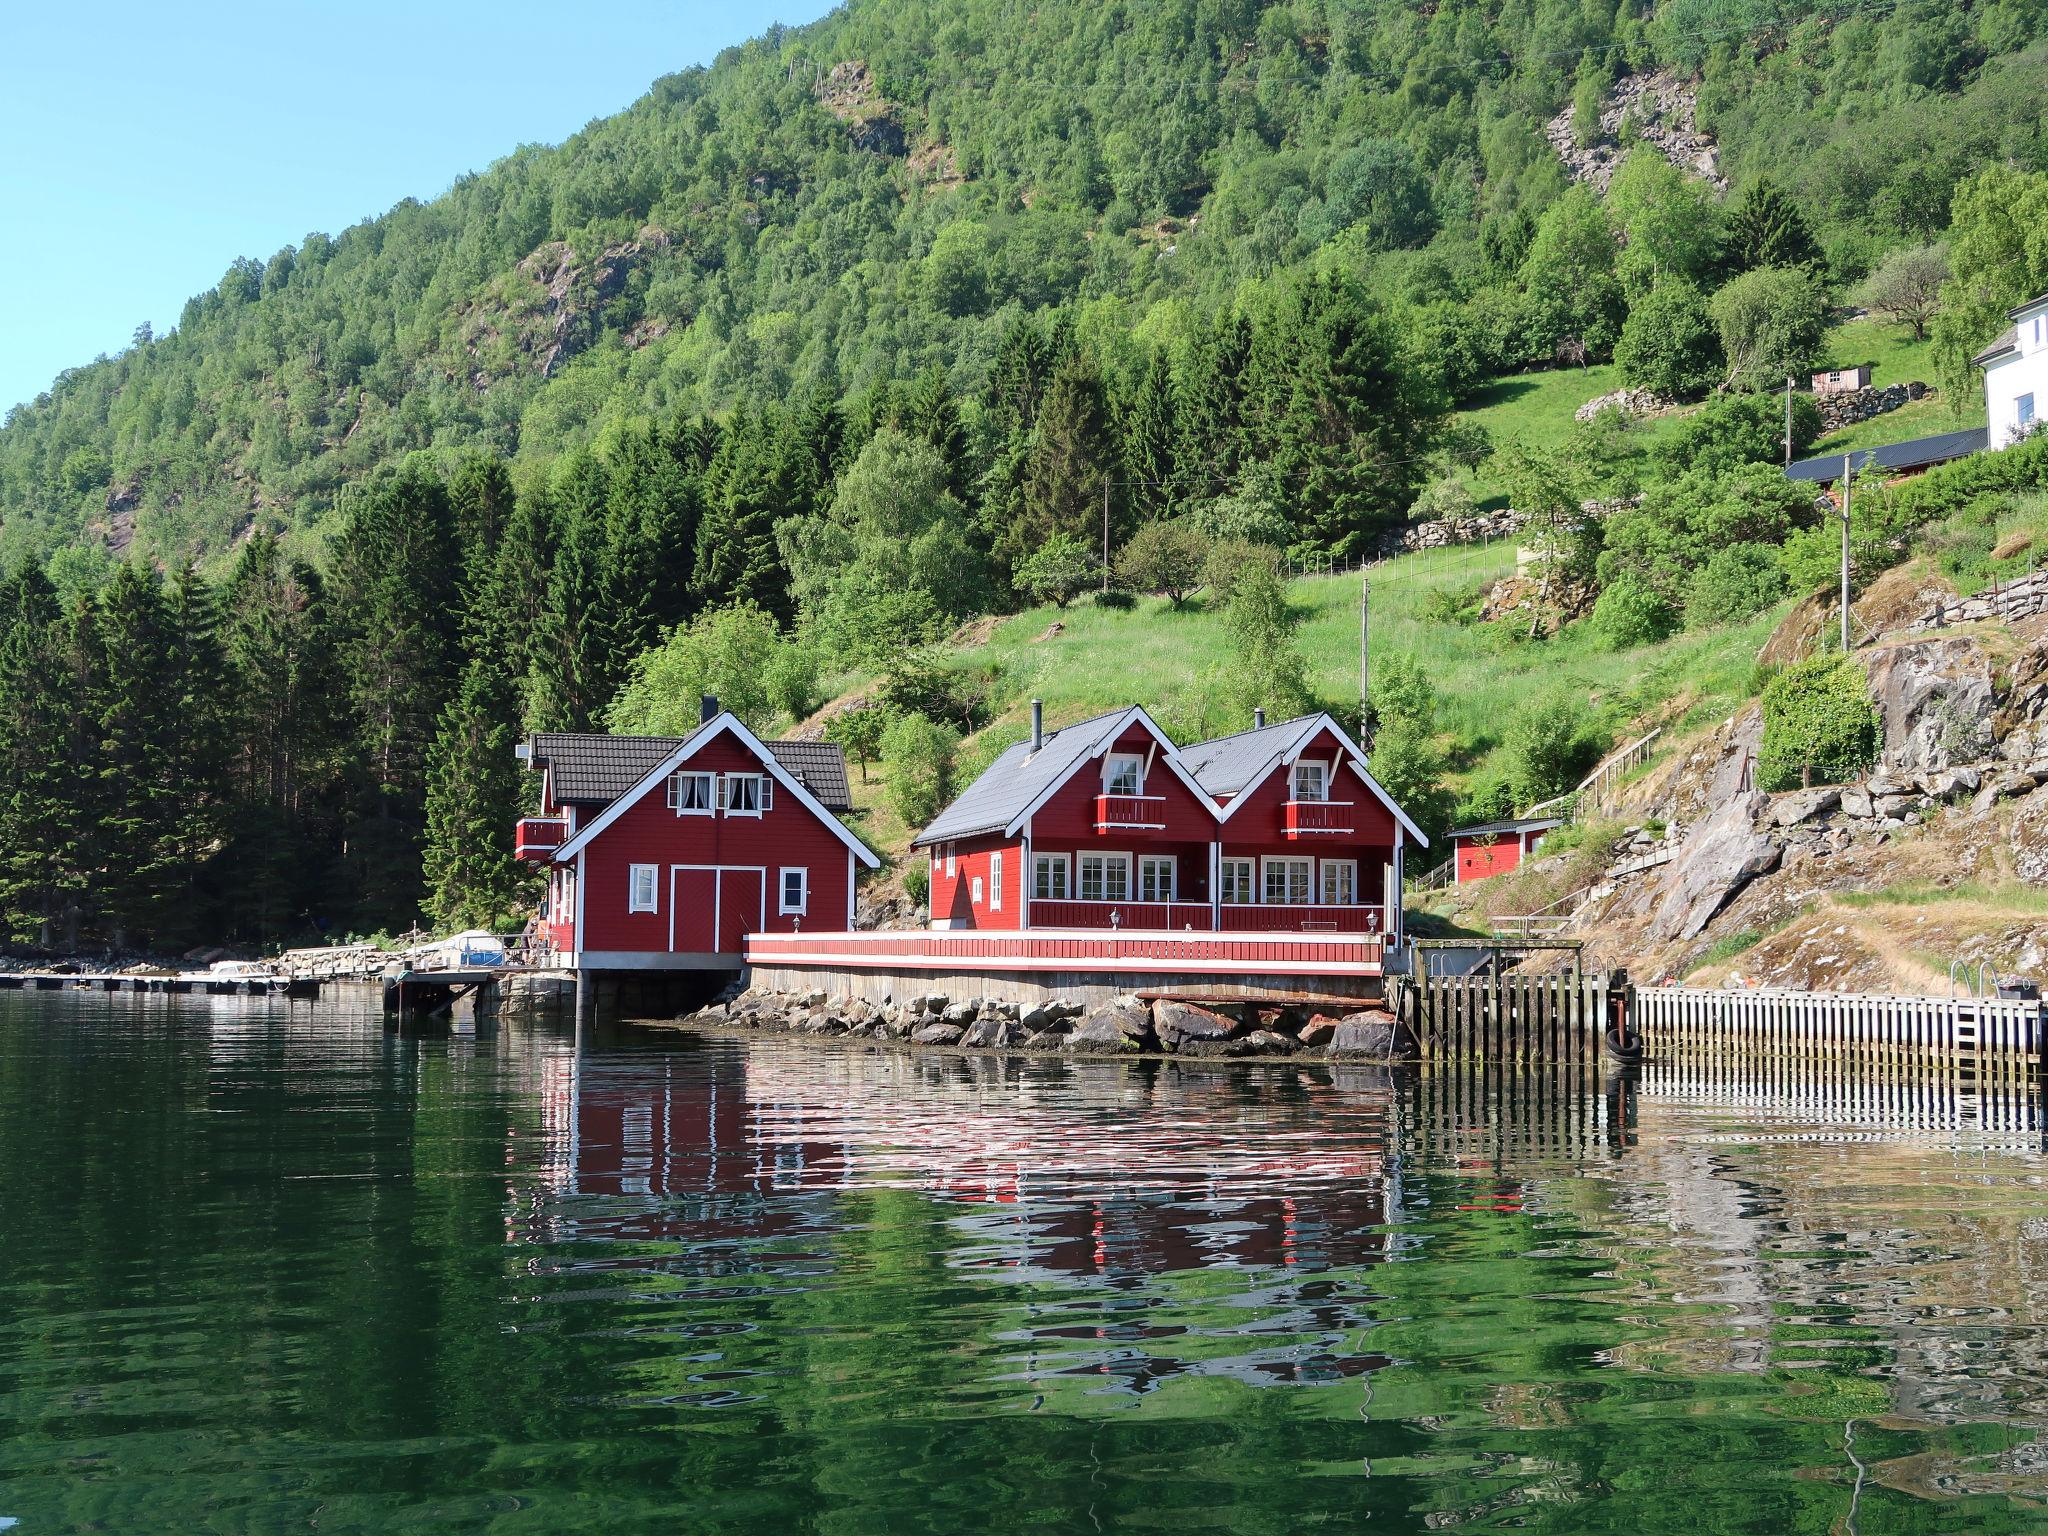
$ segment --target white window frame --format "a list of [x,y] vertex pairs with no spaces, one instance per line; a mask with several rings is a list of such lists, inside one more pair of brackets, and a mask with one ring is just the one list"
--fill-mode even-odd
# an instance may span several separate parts
[[[730,773],[722,776],[720,801],[723,813],[728,816],[761,819],[772,807],[772,781],[768,775],[759,773]],[[744,786],[751,786],[753,803],[751,807],[742,808],[734,805],[735,791]]]
[[[1316,888],[1315,858],[1306,856],[1276,856],[1263,857],[1260,884],[1261,904],[1289,906],[1313,905]],[[1274,872],[1283,870],[1288,871],[1283,889],[1287,894],[1277,901],[1271,896]],[[1290,897],[1295,885],[1291,874],[1296,871],[1306,871],[1300,886],[1304,893],[1298,902]]]
[[[1359,878],[1359,865],[1356,859],[1326,859],[1321,861],[1317,891],[1321,905],[1352,906],[1358,904]],[[1345,876],[1348,889],[1342,896],[1333,896],[1330,884],[1331,875],[1341,873]]]
[[[1246,906],[1258,904],[1259,884],[1256,859],[1249,857],[1227,857],[1220,860],[1219,871],[1219,899],[1223,905]],[[1243,893],[1234,899],[1231,893],[1234,886]]]
[[[1143,796],[1145,761],[1139,754],[1110,754],[1106,759],[1103,774],[1104,793],[1114,795]],[[1129,773],[1131,788],[1117,788],[1121,776],[1127,769]]]
[[[1143,855],[1139,860],[1138,870],[1137,897],[1140,901],[1170,903],[1177,899],[1177,859],[1170,855]],[[1164,893],[1158,894],[1151,878],[1164,867]],[[1148,893],[1148,886],[1153,886],[1153,893]]]
[[[667,806],[679,816],[686,815],[714,816],[716,812],[716,775],[705,771],[679,770],[670,775],[667,786]],[[683,790],[685,780],[698,792],[688,798],[699,800],[698,804],[685,806]]]
[[[808,866],[783,866],[778,870],[778,915],[803,915],[807,912],[809,888]],[[796,876],[798,888],[796,901],[792,904],[789,897],[789,884],[792,876]]]
[[[1331,781],[1330,764],[1323,760],[1301,759],[1294,764],[1290,773],[1290,798],[1297,802],[1327,803],[1330,799]],[[1302,777],[1305,770],[1313,772],[1316,777],[1316,793],[1307,795],[1302,794]]]
[[[1083,852],[1078,857],[1078,900],[1099,902],[1129,902],[1132,888],[1132,857],[1129,853],[1107,852]],[[1089,871],[1092,862],[1101,872],[1100,893],[1094,896],[1087,895]],[[1108,871],[1113,868],[1120,871],[1122,894],[1110,894]]]
[[[1035,853],[1033,857],[1032,900],[1061,901],[1071,900],[1075,886],[1071,855],[1062,853]],[[1058,891],[1050,889],[1052,882],[1048,877],[1056,870],[1058,877]]]
[[949,840],[944,846],[944,859],[945,873],[949,879],[955,877],[957,872],[956,857],[956,844]]
[[992,910],[1001,910],[1003,906],[1003,873],[1004,857],[1002,849],[991,852],[989,868],[989,886],[990,894],[989,905]]
[[2024,434],[2033,426],[2037,418],[2036,403],[2036,395],[2032,390],[2016,395],[2014,403],[2014,423],[2016,431]]
[[[659,913],[660,870],[658,864],[629,864],[628,913]],[[644,880],[647,893],[643,899],[641,887]]]

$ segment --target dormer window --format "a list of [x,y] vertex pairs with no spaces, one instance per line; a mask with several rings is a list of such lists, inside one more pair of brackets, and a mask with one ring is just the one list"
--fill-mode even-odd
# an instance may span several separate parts
[[1321,802],[1328,799],[1328,764],[1320,761],[1299,761],[1293,767],[1293,799],[1297,801]]
[[1136,796],[1142,794],[1143,770],[1143,758],[1119,755],[1109,759],[1105,774],[1104,792],[1113,795]]

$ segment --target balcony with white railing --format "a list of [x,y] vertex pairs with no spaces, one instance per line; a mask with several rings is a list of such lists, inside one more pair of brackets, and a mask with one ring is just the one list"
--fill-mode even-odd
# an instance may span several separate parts
[[525,862],[547,863],[555,852],[567,839],[567,822],[561,818],[525,818],[517,821],[515,833],[515,858]]
[[1249,933],[1324,932],[1380,934],[1385,930],[1385,907],[1377,904],[1262,903],[1258,904],[1224,904],[1220,909],[1219,931]]
[[1308,836],[1349,834],[1355,829],[1354,806],[1351,801],[1317,800],[1290,800],[1283,803],[1283,833],[1289,840]]
[[1032,928],[1110,929],[1115,928],[1146,931],[1191,929],[1204,932],[1213,930],[1213,911],[1207,903],[1126,900],[1032,899],[1029,921]]
[[1164,796],[1103,793],[1096,797],[1095,825],[1098,832],[1164,830],[1166,823]]

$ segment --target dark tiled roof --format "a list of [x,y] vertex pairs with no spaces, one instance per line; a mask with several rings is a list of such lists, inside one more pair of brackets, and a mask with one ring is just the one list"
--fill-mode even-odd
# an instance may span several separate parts
[[[614,735],[587,733],[541,733],[533,739],[532,767],[550,769],[556,800],[583,806],[606,806],[628,791],[689,738]],[[850,788],[843,753],[835,743],[801,741],[770,741],[765,744],[778,762],[828,810],[841,815],[851,810]]]
[[[1965,457],[1987,449],[1988,428],[1978,427],[1849,453],[1851,472],[1859,472],[1873,459],[1881,469],[1902,470],[1925,467]],[[1792,480],[1825,484],[1834,482],[1841,477],[1844,455],[1835,454],[1804,459],[1786,467],[1785,475]]]
[[914,839],[912,846],[1002,831],[1046,789],[1063,778],[1071,769],[1120,733],[1132,710],[1125,709],[1046,732],[1040,750],[1033,752],[1028,738],[1007,749]]
[[1293,749],[1321,723],[1321,715],[1310,715],[1228,736],[1195,743],[1181,750],[1182,763],[1205,791],[1215,797],[1235,795],[1241,792],[1279,758]]
[[1563,824],[1562,818],[1529,818],[1505,820],[1455,829],[1449,835],[1453,839],[1552,829]]

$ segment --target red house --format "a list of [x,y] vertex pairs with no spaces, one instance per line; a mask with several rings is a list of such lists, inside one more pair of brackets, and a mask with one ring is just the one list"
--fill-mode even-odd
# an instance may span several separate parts
[[748,933],[851,928],[857,867],[875,867],[878,859],[838,818],[852,807],[843,757],[836,745],[814,742],[764,741],[708,699],[705,722],[685,738],[544,733],[520,751],[543,779],[542,815],[518,823],[517,857],[549,866],[549,882],[538,931],[553,965],[580,970],[737,969]]
[[1454,882],[1460,884],[1508,872],[1537,851],[1545,835],[1564,823],[1558,818],[1534,818],[1495,822],[1456,830],[1450,833],[1455,857]]
[[1319,714],[1177,749],[1140,707],[1045,732],[1035,703],[1031,738],[1007,750],[914,840],[930,857],[931,914],[934,928],[1000,930],[1117,928],[1143,931],[1342,932],[1398,936],[1402,861],[1408,845],[1427,846],[1422,834],[1370,775],[1365,756],[1329,715]]

